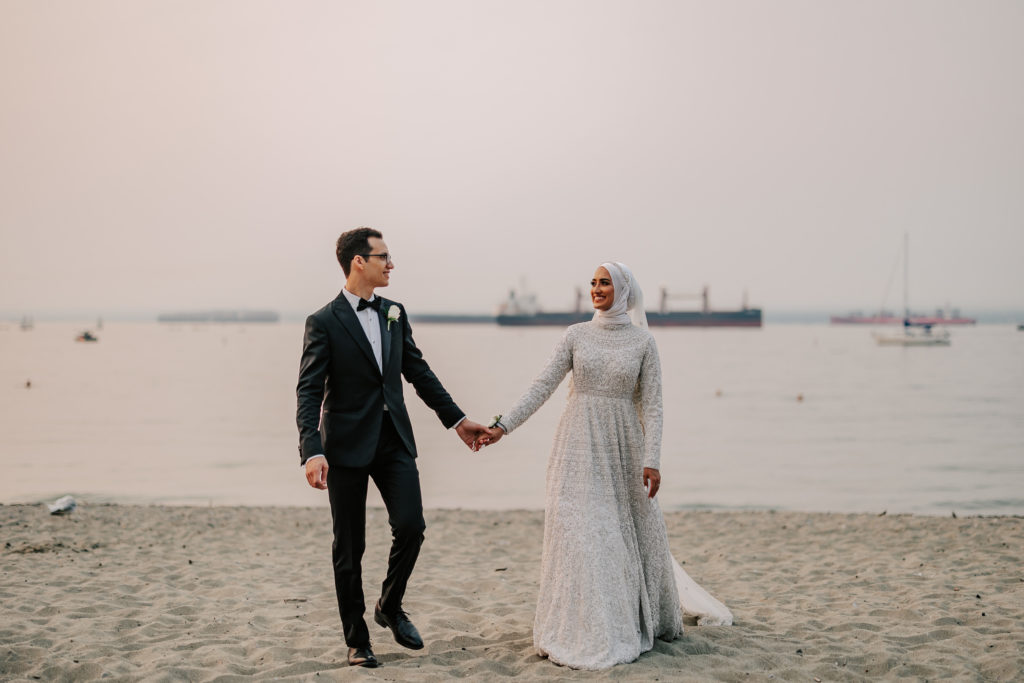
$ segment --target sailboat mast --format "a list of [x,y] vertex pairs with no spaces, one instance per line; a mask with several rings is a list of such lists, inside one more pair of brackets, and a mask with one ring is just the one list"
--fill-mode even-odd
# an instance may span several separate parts
[[909,242],[908,233],[905,231],[904,238],[904,285],[903,289],[904,293],[904,305],[905,321],[909,321],[910,317],[908,300],[909,301],[908,287],[909,277]]

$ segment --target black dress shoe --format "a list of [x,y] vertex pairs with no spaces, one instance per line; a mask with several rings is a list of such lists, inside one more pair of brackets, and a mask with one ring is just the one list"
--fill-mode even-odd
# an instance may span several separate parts
[[417,650],[423,648],[424,644],[416,628],[411,622],[405,612],[401,610],[389,615],[382,612],[379,601],[375,607],[374,620],[381,626],[390,628],[397,643],[407,648]]
[[370,647],[368,646],[364,648],[349,648],[348,655],[348,666],[359,666],[367,668],[376,668],[379,664]]

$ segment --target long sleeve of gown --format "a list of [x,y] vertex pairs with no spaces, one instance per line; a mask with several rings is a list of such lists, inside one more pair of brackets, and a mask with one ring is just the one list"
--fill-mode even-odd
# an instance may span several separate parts
[[644,354],[639,378],[638,411],[644,429],[644,468],[660,469],[660,455],[662,439],[663,421],[662,388],[660,361],[655,341],[651,336]]
[[501,421],[509,434],[523,423],[546,402],[554,392],[572,367],[572,353],[570,335],[568,328],[549,358],[545,367],[522,396],[514,405],[509,412],[503,415]]

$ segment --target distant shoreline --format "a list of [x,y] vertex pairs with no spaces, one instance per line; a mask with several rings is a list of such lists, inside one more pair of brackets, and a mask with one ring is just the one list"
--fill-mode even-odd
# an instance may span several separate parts
[[[160,314],[152,312],[120,311],[95,313],[76,311],[49,311],[33,312],[0,312],[0,328],[5,324],[17,326],[26,315],[31,315],[35,323],[61,323],[94,324],[99,317],[105,322],[157,322]],[[848,310],[838,308],[829,310],[814,309],[766,310],[763,315],[765,325],[782,324],[813,324],[829,325],[829,316],[845,314]],[[494,320],[496,316],[492,313],[468,312],[450,313],[424,312],[409,315],[412,320],[421,324],[433,324],[437,322],[478,323]],[[1024,309],[961,309],[977,320],[978,325],[1018,324],[1024,322]],[[276,323],[302,323],[309,312],[286,311],[274,314],[278,316]]]
[[280,321],[280,316],[277,312],[268,310],[209,310],[207,311],[191,311],[167,313],[162,313],[157,316],[157,322],[166,323],[230,323],[234,324],[249,323],[276,323]]

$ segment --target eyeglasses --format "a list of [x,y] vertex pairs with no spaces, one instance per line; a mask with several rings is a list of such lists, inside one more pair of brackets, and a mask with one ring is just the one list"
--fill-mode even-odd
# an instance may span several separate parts
[[362,258],[367,259],[373,257],[381,258],[385,263],[389,264],[393,263],[392,259],[389,253],[386,252],[381,254],[359,254]]

